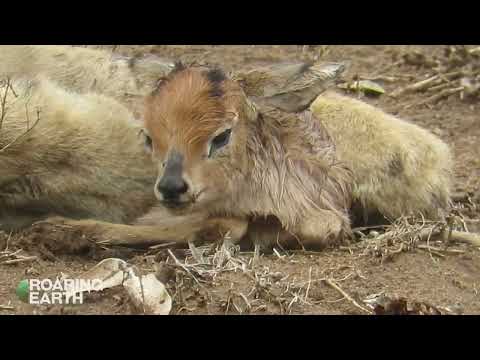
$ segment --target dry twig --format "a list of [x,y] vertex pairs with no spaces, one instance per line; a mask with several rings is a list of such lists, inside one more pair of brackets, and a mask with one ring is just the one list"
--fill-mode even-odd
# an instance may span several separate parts
[[27,135],[29,133],[37,126],[40,121],[40,113],[41,113],[40,109],[37,109],[37,118],[34,124],[30,127],[25,130],[22,134],[18,136],[12,141],[0,149],[0,153],[5,151],[6,150],[11,146]]
[[366,308],[361,305],[347,293],[337,284],[332,280],[330,279],[324,279],[324,282],[331,287],[337,291],[342,295],[356,307],[364,312],[368,314],[372,314],[372,312]]
[[438,74],[433,76],[426,79],[413,84],[407,86],[403,88],[400,88],[391,93],[390,96],[395,98],[406,93],[407,93],[424,90],[434,84],[436,85],[439,81],[437,80],[441,80]]
[[28,257],[20,258],[9,260],[7,260],[0,263],[0,265],[8,265],[20,263],[27,262],[31,262],[37,260],[37,256],[32,256]]
[[405,106],[405,109],[412,108],[410,107],[416,106],[429,105],[427,104],[435,103],[441,100],[457,93],[459,93],[464,90],[464,89],[463,85],[462,87],[451,88],[449,89],[445,89],[439,93],[432,96],[420,102],[411,104]]
[[175,264],[176,265],[178,266],[188,273],[192,278],[198,285],[202,286],[200,282],[199,281],[187,267],[178,260],[170,249],[167,250],[171,258],[174,260]]

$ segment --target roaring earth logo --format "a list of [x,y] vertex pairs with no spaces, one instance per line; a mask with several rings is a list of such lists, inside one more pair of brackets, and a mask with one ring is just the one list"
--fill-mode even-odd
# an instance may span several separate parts
[[58,279],[54,281],[47,279],[42,280],[34,279],[30,279],[28,282],[28,302],[33,305],[74,305],[83,304],[83,296],[84,292],[80,289],[88,289],[87,292],[101,290],[102,281],[98,279],[91,280],[75,279]]

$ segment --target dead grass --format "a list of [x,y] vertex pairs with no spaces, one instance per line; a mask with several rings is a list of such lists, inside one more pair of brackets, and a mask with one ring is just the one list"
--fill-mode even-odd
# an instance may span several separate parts
[[[308,281],[291,278],[291,274],[276,271],[263,264],[263,255],[257,258],[253,252],[240,252],[238,247],[225,245],[228,241],[220,245],[216,244],[182,250],[160,249],[154,256],[162,262],[162,269],[174,270],[174,276],[160,276],[168,281],[174,304],[174,312],[178,314],[192,311],[191,298],[202,299],[206,302],[216,302],[225,314],[255,314],[273,306],[282,314],[291,314],[297,305],[303,308],[311,307],[319,303],[309,296],[312,285],[322,283],[334,290],[340,297],[333,302],[348,302],[363,314],[389,313],[387,312],[433,314],[448,313],[447,309],[439,311],[435,306],[422,303],[412,299],[388,298],[390,303],[383,302],[381,306],[372,302],[372,298],[361,298],[351,294],[341,286],[343,282],[352,278],[365,278],[355,266],[348,265],[328,268],[313,274],[311,265],[308,269]],[[398,255],[419,250],[424,251],[434,263],[440,258],[465,254],[466,250],[457,240],[464,241],[459,237],[451,234],[464,234],[465,227],[463,219],[455,209],[445,222],[426,221],[423,217],[403,217],[381,230],[364,228],[355,230],[359,237],[357,242],[341,249],[350,253],[358,259],[366,257],[379,260],[381,264],[394,261]],[[315,256],[313,252],[303,251],[286,251],[282,249],[274,249],[274,253],[270,256],[276,258],[276,262],[293,265],[306,256]],[[227,273],[241,274],[244,284],[241,289],[232,282],[225,293],[219,296],[215,291],[219,278],[224,278]]]

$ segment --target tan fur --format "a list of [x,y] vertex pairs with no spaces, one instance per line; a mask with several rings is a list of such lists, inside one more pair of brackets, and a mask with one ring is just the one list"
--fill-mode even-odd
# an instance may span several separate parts
[[[149,158],[144,152],[142,140],[138,133],[140,128],[129,110],[111,98],[96,94],[81,95],[65,91],[46,79],[14,79],[11,85],[13,90],[8,92],[6,111],[0,131],[0,164],[0,212],[4,215],[2,227],[9,227],[6,217],[12,222],[16,215],[25,219],[19,223],[27,223],[49,213],[75,218],[91,218],[115,222],[128,222],[142,215],[153,203],[153,188],[155,171]],[[38,124],[25,135],[28,120],[30,128],[36,121],[39,115]]]
[[[229,79],[223,82],[224,95],[220,97],[209,96],[212,85],[208,82],[203,69],[190,68],[172,76],[146,103],[145,125],[153,141],[154,148],[153,155],[159,166],[161,179],[162,175],[162,164],[171,151],[181,152],[185,159],[184,177],[189,181],[190,206],[186,211],[203,211],[212,216],[223,216],[257,220],[263,217],[273,216],[279,219],[284,229],[308,243],[319,245],[338,238],[343,231],[349,232],[348,209],[350,205],[350,195],[351,173],[336,160],[334,146],[324,128],[311,119],[311,114],[307,112],[298,116],[280,113],[272,109],[259,114],[248,100],[239,85]],[[232,140],[224,151],[211,159],[206,157],[209,141],[222,130],[232,127]]]
[[421,212],[427,217],[436,218],[449,205],[453,160],[448,145],[426,130],[416,125],[397,118],[361,101],[329,91],[318,97],[311,106],[311,110],[319,121],[325,126],[335,142],[338,158],[352,170],[355,179],[353,193],[354,199],[359,201],[367,213],[376,210],[391,220],[403,215]]
[[[222,84],[224,96],[210,97],[211,85],[197,68],[173,74],[146,102],[145,123],[147,131],[153,139],[153,161],[146,155],[139,136],[139,125],[133,121],[135,107],[124,106],[124,91],[139,91],[132,78],[124,61],[113,71],[105,52],[79,48],[72,52],[61,47],[2,46],[0,53],[0,73],[14,77],[13,89],[18,96],[10,95],[7,115],[0,131],[0,149],[11,143],[0,155],[0,226],[7,228],[23,226],[48,215],[65,216],[60,222],[80,228],[96,239],[120,244],[127,238],[142,244],[163,241],[187,242],[199,236],[202,230],[220,229],[220,235],[230,232],[235,242],[246,235],[256,242],[271,243],[279,239],[299,240],[312,245],[323,245],[340,238],[342,233],[350,231],[349,210],[352,200],[361,202],[368,211],[377,209],[389,218],[413,211],[433,214],[448,204],[451,168],[451,157],[447,146],[425,130],[400,120],[362,102],[330,92],[320,95],[308,111],[301,114],[289,114],[265,107],[258,109],[247,98],[237,83],[227,80]],[[123,226],[144,215],[153,207],[155,176],[162,177],[162,163],[173,149],[184,155],[184,175],[190,186],[190,206],[174,216],[164,211],[150,214],[150,226]],[[230,143],[212,159],[206,157],[210,140],[229,126],[233,129]],[[38,107],[41,111],[38,126],[21,139],[12,143],[25,130],[27,115],[30,123],[35,122]],[[64,86],[85,94],[67,92],[50,81],[35,76],[40,72]],[[96,78],[95,92],[103,92],[106,96],[90,92]],[[85,56],[70,56],[78,50]]]
[[173,63],[169,60],[151,56],[140,58],[131,58],[119,56],[106,51],[80,47],[49,45],[0,45],[0,76],[23,77],[34,77],[41,73],[63,88],[81,93],[89,93],[94,92],[110,96],[133,108],[136,114],[141,114],[141,109],[137,105],[141,99],[155,88],[158,81],[169,73],[173,67]]
[[[5,99],[6,106],[0,129],[0,230],[8,231],[21,229],[46,218],[35,226],[41,229],[39,241],[59,241],[53,248],[60,247],[69,252],[79,250],[87,239],[115,242],[120,245],[134,238],[140,245],[161,241],[185,243],[195,237],[206,237],[211,240],[230,233],[237,238],[242,238],[246,230],[245,224],[234,219],[205,219],[205,215],[199,213],[172,218],[154,208],[155,200],[153,189],[157,173],[150,158],[145,150],[143,139],[139,133],[141,128],[128,108],[111,98],[96,93],[80,94],[66,91],[42,76],[35,78],[13,78]],[[5,80],[0,86],[2,100],[7,84]],[[123,225],[131,223],[138,219],[139,226]],[[75,239],[74,243],[68,244],[69,239]],[[43,236],[44,231],[50,235]]]

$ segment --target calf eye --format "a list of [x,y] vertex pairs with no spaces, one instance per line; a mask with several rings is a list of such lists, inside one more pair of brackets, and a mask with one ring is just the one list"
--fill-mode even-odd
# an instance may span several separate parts
[[210,147],[208,156],[211,157],[214,153],[216,151],[223,147],[229,143],[231,133],[231,129],[230,129],[225,130],[225,131],[213,138],[210,144]]
[[148,152],[151,152],[153,148],[153,145],[151,137],[144,131],[142,129],[141,133],[143,134],[145,143],[145,147]]
[[146,135],[145,138],[145,145],[151,152],[152,148],[152,140],[150,136]]

